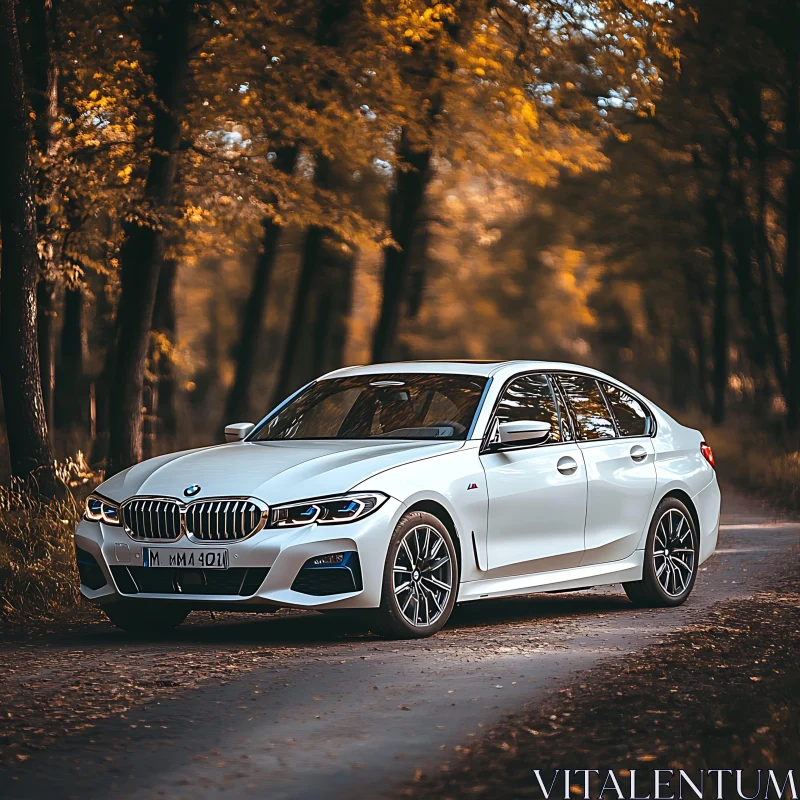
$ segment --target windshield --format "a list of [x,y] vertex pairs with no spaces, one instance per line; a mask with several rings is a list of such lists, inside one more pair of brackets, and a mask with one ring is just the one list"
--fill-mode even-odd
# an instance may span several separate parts
[[325,439],[370,439],[375,438],[457,440],[466,438],[480,401],[487,379],[479,376],[440,374],[406,373],[402,374],[373,374],[320,381],[291,401],[256,431],[251,440],[258,441]]

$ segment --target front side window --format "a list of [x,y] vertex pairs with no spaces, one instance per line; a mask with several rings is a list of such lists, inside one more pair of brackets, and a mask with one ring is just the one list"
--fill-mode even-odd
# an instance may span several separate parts
[[523,376],[514,380],[506,389],[496,409],[495,418],[501,422],[532,420],[551,423],[551,433],[548,442],[562,442],[559,420],[550,383],[545,375],[537,374]]
[[639,401],[618,387],[603,382],[603,388],[613,411],[621,436],[646,436],[651,433],[652,419],[643,406]]
[[614,424],[597,381],[589,376],[579,375],[558,375],[558,381],[573,411],[580,438],[586,440],[608,439],[616,437]]
[[253,441],[328,439],[423,439],[454,440],[465,439],[474,419],[487,379],[479,376],[417,373],[364,375],[319,381],[288,404],[256,430]]

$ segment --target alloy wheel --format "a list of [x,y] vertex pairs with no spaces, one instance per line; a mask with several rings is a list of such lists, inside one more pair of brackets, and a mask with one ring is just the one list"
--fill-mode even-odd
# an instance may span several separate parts
[[448,603],[453,583],[453,567],[449,551],[444,538],[435,528],[423,524],[409,530],[401,541],[394,559],[392,585],[400,612],[410,624],[418,627],[432,625],[441,617]]
[[655,576],[664,592],[671,597],[678,597],[685,592],[691,581],[694,569],[696,556],[695,536],[691,523],[681,511],[676,509],[669,509],[661,517],[656,528],[653,550],[653,565]]

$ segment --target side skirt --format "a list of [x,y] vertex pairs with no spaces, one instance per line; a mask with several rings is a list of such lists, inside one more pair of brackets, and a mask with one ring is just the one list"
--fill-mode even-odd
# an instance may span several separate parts
[[542,592],[552,592],[582,589],[588,586],[605,585],[640,580],[643,574],[644,550],[637,550],[628,558],[614,562],[510,577],[496,578],[465,582],[460,585],[458,601],[462,602],[495,597],[502,597]]

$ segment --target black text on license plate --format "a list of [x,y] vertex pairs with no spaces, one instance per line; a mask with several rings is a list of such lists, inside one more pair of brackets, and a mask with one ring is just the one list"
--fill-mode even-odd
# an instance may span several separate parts
[[147,567],[228,569],[228,549],[211,549],[207,550],[166,548],[143,548],[143,566]]

